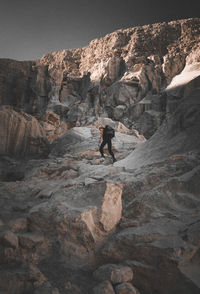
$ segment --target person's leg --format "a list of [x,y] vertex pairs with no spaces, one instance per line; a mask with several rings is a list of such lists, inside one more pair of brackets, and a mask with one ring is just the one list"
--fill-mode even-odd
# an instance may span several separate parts
[[116,159],[112,150],[112,143],[110,138],[107,142],[108,146],[108,150],[111,156],[112,156],[113,162],[117,161],[116,160]]
[[100,146],[99,150],[101,154],[102,157],[106,157],[104,155],[103,147],[104,149],[104,147],[107,143],[107,141],[103,140]]

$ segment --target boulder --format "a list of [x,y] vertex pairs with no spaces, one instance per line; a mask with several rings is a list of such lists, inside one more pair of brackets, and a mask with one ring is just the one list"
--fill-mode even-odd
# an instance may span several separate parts
[[130,283],[122,283],[118,285],[115,288],[116,294],[139,294],[139,291]]
[[[76,186],[62,189],[63,193],[59,190],[55,192],[48,202],[44,202],[32,208],[28,218],[30,229],[45,233],[49,233],[57,236],[60,244],[60,254],[67,258],[70,263],[80,263],[90,262],[90,255],[92,259],[92,251],[96,243],[103,239],[109,232],[114,230],[121,218],[122,202],[121,204],[122,185],[109,182],[105,183],[103,182],[98,184],[94,183],[80,188]],[[29,244],[31,240],[26,238],[27,242],[24,244]],[[23,238],[30,235],[26,234]],[[31,244],[35,245],[32,241]],[[76,195],[75,199],[73,195]]]

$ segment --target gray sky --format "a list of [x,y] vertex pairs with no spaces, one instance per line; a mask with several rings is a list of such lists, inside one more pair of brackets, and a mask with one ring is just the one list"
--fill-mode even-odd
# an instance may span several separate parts
[[8,58],[20,60],[32,60],[40,58],[46,53],[58,50],[82,47],[87,45],[91,40],[101,37],[118,29],[131,27],[153,23],[193,17],[200,17],[200,0],[180,1],[176,0],[172,1],[154,0],[61,0],[0,0],[0,58]]

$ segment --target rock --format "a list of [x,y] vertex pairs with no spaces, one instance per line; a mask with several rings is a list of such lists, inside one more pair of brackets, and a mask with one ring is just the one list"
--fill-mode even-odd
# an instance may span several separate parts
[[41,285],[34,290],[33,294],[60,294],[59,290],[58,289],[53,287],[48,283],[45,283]]
[[64,71],[63,78],[63,79],[61,83],[61,87],[59,95],[59,99],[61,103],[63,103],[67,106],[69,107],[71,105],[78,102],[78,101],[85,100],[90,84],[90,73],[87,73],[87,75],[83,75],[83,77],[72,77],[68,76]]
[[1,235],[1,245],[2,245],[6,247],[10,247],[16,249],[18,248],[19,243],[18,238],[14,233],[10,231],[7,231]]
[[112,286],[112,284],[108,281],[104,281],[102,282],[96,286],[93,290],[93,294],[115,294],[115,292]]
[[[62,155],[70,151],[70,149],[72,149],[75,144],[78,144],[79,147],[80,145],[83,141],[91,139],[92,137],[91,129],[86,127],[76,127],[70,130],[64,135],[62,137],[53,143],[52,148],[52,154],[57,154]],[[61,142],[62,140],[62,144],[58,143],[58,140]],[[74,153],[77,150],[73,150]]]
[[139,294],[138,290],[130,283],[122,283],[118,285],[115,288],[116,294]]
[[114,112],[114,117],[116,121],[117,119],[117,121],[121,119],[122,119],[123,116],[126,109],[126,106],[124,105],[117,105],[119,106],[115,107]]
[[[197,154],[191,152],[187,155],[175,155],[170,159],[142,167],[141,169],[137,169],[133,175],[126,173],[126,185],[124,182],[123,196],[123,217],[127,217],[127,221],[122,217],[121,224],[127,225],[126,229],[122,229],[120,233],[115,234],[104,247],[100,259],[107,260],[111,259],[117,263],[121,263],[125,260],[134,259],[142,264],[137,264],[127,263],[133,269],[134,275],[134,285],[142,291],[147,292],[156,290],[165,293],[169,290],[169,285],[173,285],[174,293],[177,293],[181,289],[186,293],[190,293],[191,289],[194,293],[198,293],[199,289],[199,285],[195,276],[199,267],[199,262],[196,258],[196,240],[187,236],[192,229],[191,225],[199,222],[198,212],[199,208],[198,194],[196,188],[199,176],[199,162]],[[166,291],[156,281],[165,280]],[[130,221],[134,219],[140,222],[136,228]],[[185,276],[184,278],[181,268],[177,264],[185,264],[183,271]],[[150,259],[155,253],[157,258]],[[190,240],[195,240],[191,247]],[[198,230],[195,228],[196,236],[198,236]],[[195,183],[195,189],[192,189],[193,183]],[[166,276],[166,272],[172,274]],[[178,278],[180,282],[176,283]],[[154,283],[148,282],[154,280]]]
[[1,65],[0,75],[1,79],[0,86],[0,105],[8,105],[19,108],[25,112],[33,115],[42,114],[46,109],[49,100],[48,96],[51,88],[48,73],[48,67],[34,61],[18,61],[7,59],[1,59],[0,63]]
[[45,114],[40,121],[43,128],[46,133],[46,136],[50,143],[51,142],[52,142],[65,133],[71,128],[71,124],[69,123],[67,123],[61,120],[60,116],[53,112],[49,112]]
[[13,263],[10,267],[7,263],[7,268],[6,266],[5,270],[1,269],[0,274],[0,292],[6,294],[27,293],[34,293],[34,289],[45,282],[45,278],[39,270],[39,269],[32,266],[21,265],[21,266],[14,264]]
[[[57,235],[60,245],[61,254],[68,257],[69,261],[76,263],[78,260],[79,264],[88,262],[88,255],[96,243],[100,241],[107,234],[112,230],[114,230],[121,217],[121,200],[122,188],[121,184],[107,183],[90,184],[84,187],[69,187],[60,194],[60,190],[52,197],[48,205],[43,203],[32,208],[28,218],[30,229],[44,232],[45,233],[50,232]],[[34,246],[43,241],[43,239],[38,239],[34,242],[32,241],[33,237],[30,240],[29,234],[19,236],[21,246]],[[51,214],[54,218],[49,218]],[[74,199],[73,195],[77,195]]]
[[[0,155],[6,155],[22,157],[27,156],[44,157],[48,155],[49,149],[49,145],[45,134],[43,129],[37,120],[32,116],[27,114],[20,110],[14,109],[8,106],[4,106],[0,108],[0,133],[2,138],[0,146]],[[15,144],[12,143],[15,142]]]
[[[100,135],[100,131],[94,127],[77,127],[70,129],[67,133],[57,140],[52,144],[52,148],[51,155],[55,156],[56,155],[63,156],[66,154],[74,154],[81,155],[85,158],[89,160],[93,160],[95,158],[100,155],[98,143]],[[119,157],[125,157],[128,152],[133,149],[141,143],[145,141],[145,138],[141,135],[135,130],[128,130],[124,125],[114,121],[108,119],[106,120],[99,120],[96,124],[96,126],[104,124],[104,125],[108,123],[109,125],[114,127],[116,131],[115,136],[112,141],[113,149],[119,153]],[[105,146],[105,151],[107,148]]]
[[118,265],[114,264],[107,264],[98,268],[94,273],[94,278],[99,281],[108,280],[115,284],[131,281],[133,278],[133,273],[131,268],[127,266]]
[[20,218],[18,219],[17,219],[10,221],[9,225],[14,232],[27,232],[27,219]]
[[74,285],[70,282],[67,282],[65,285],[65,290],[66,294],[69,294],[67,293],[72,294],[81,294],[81,291],[78,286]]
[[27,234],[20,234],[19,237],[19,243],[22,248],[26,248],[30,249],[42,244],[43,242],[44,244],[45,240],[43,236],[29,233],[25,233]]
[[0,86],[0,103],[22,108],[27,113],[42,117],[48,109],[61,115],[61,126],[56,130],[45,122],[44,126],[51,141],[66,130],[70,122],[74,127],[78,122],[82,126],[92,120],[104,115],[113,119],[118,119],[129,127],[133,127],[133,121],[138,120],[145,110],[138,103],[147,95],[152,96],[162,91],[176,75],[180,74],[186,64],[190,64],[198,61],[199,19],[195,18],[136,27],[117,31],[107,35],[103,38],[94,40],[86,47],[78,49],[63,50],[44,55],[41,60],[26,62],[20,62],[6,59],[1,60],[1,70],[0,75],[2,82]]
[[[199,89],[194,89],[188,97],[184,98],[179,106],[176,110],[162,125],[158,132],[149,140],[140,146],[131,154],[123,161],[114,164],[117,166],[126,166],[127,169],[137,168],[140,166],[152,163],[168,157],[174,154],[181,152],[185,152],[193,150],[197,150],[200,143],[200,138],[198,130],[200,106],[198,101]],[[188,135],[191,138],[188,142]]]
[[100,223],[102,224],[105,231],[108,232],[113,229],[120,220],[121,218],[122,204],[121,199],[122,189],[122,185],[117,185],[113,183],[107,183],[107,188],[104,197],[101,210],[102,208]]
[[33,291],[33,287],[30,282],[26,281],[26,278],[24,277],[20,277],[20,273],[15,273],[15,275],[12,275],[8,272],[1,272],[0,279],[0,289],[1,293],[7,294],[11,294],[22,293],[22,291],[26,291],[30,293],[34,292]]

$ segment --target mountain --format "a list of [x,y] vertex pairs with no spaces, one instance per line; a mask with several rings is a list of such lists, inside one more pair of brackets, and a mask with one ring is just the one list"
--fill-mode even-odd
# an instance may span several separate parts
[[[22,62],[5,59],[0,59],[0,203],[1,207],[0,222],[0,294],[35,294],[100,293],[183,294],[200,293],[199,273],[200,269],[199,249],[200,245],[199,215],[200,205],[200,99],[200,18],[194,18],[119,30],[94,41],[84,48],[59,51],[44,55],[40,60]],[[98,142],[99,138],[99,126],[108,124],[116,130],[112,148],[118,161],[113,165],[107,153],[105,160],[100,157]]]

